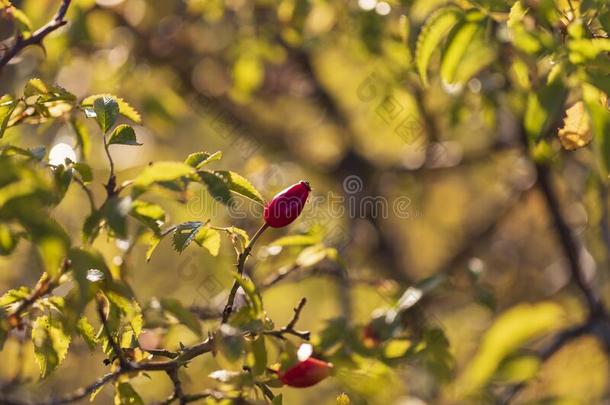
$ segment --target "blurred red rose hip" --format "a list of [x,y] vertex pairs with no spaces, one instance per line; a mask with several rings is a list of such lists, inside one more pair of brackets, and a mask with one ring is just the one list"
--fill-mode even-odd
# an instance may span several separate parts
[[282,373],[279,373],[279,378],[282,383],[288,386],[302,388],[313,386],[324,379],[329,376],[332,368],[332,364],[312,357],[310,357],[305,360],[298,363]]
[[276,195],[266,206],[263,214],[265,222],[270,226],[274,228],[278,228],[286,226],[294,221],[301,213],[311,190],[309,183],[304,180],[287,188]]

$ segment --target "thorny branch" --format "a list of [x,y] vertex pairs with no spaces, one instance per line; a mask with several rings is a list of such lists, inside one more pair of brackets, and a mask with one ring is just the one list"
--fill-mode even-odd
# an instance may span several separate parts
[[[177,352],[173,359],[165,361],[136,362],[126,361],[125,366],[121,366],[116,370],[107,374],[93,383],[86,387],[78,389],[72,393],[60,398],[52,398],[47,400],[36,402],[26,402],[9,398],[0,395],[0,403],[4,404],[21,405],[55,405],[72,403],[80,400],[122,375],[127,373],[152,371],[162,371],[169,373],[183,366],[193,359],[203,354],[212,352],[214,342],[212,336],[202,342],[192,346],[184,348]],[[192,402],[207,396],[219,396],[210,392],[204,394],[184,395],[185,402]]]
[[67,24],[67,20],[64,19],[72,0],[62,0],[62,1],[53,19],[33,33],[29,37],[25,38],[20,34],[16,35],[14,44],[6,50],[0,59],[0,72],[4,66],[5,66],[26,47],[33,45],[42,45],[42,42],[45,37],[54,31]]
[[285,339],[284,334],[290,334],[296,336],[304,340],[310,340],[310,331],[299,331],[295,329],[296,324],[298,321],[301,313],[307,301],[306,298],[303,297],[298,304],[294,309],[294,315],[290,322],[287,325],[276,331],[263,332],[267,335],[276,337],[280,339]]
[[166,371],[171,380],[174,386],[174,390],[172,395],[168,398],[169,404],[175,400],[179,400],[180,405],[187,404],[186,400],[185,395],[182,389],[182,384],[178,375],[178,370],[176,369]]

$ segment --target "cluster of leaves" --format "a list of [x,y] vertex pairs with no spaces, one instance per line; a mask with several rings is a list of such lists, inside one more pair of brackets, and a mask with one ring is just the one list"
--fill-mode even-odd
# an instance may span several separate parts
[[[264,206],[265,199],[246,178],[232,171],[208,169],[222,158],[222,153],[193,152],[182,161],[164,161],[151,163],[132,178],[117,184],[111,146],[136,147],[140,145],[134,127],[127,122],[141,123],[140,114],[123,99],[107,94],[94,95],[81,100],[63,88],[33,78],[25,86],[22,96],[4,95],[0,107],[1,135],[18,124],[40,124],[55,120],[72,128],[80,159],[67,157],[62,163],[48,164],[44,146],[28,149],[6,144],[0,149],[0,242],[2,255],[12,254],[22,239],[37,247],[44,270],[37,285],[31,289],[25,286],[10,290],[0,298],[0,346],[14,328],[30,330],[41,377],[45,378],[61,365],[75,336],[82,338],[91,350],[102,349],[117,376],[114,381],[117,403],[137,403],[142,401],[128,381],[140,372],[163,370],[169,373],[212,348],[184,347],[178,352],[161,351],[172,361],[161,366],[155,361],[160,351],[141,349],[138,339],[144,329],[180,323],[204,339],[201,321],[177,299],[164,298],[140,306],[120,264],[109,264],[94,244],[101,234],[128,244],[128,251],[139,244],[147,246],[147,260],[164,237],[171,237],[173,246],[179,254],[194,242],[213,256],[218,255],[223,234],[228,235],[243,266],[254,241],[245,230],[232,226],[214,226],[211,222],[191,221],[170,225],[164,208],[144,198],[158,190],[180,201],[191,183],[203,184],[219,204],[233,205],[236,194]],[[274,396],[269,388],[282,386],[276,373],[298,362],[298,345],[287,337],[310,340],[309,332],[296,330],[295,325],[305,301],[295,310],[294,321],[279,329],[266,314],[259,288],[238,266],[235,277],[242,304],[235,304],[231,317],[200,344],[212,344],[218,362],[228,367],[209,375],[222,383],[223,391],[210,396],[210,402],[220,398],[245,398],[249,392],[258,390],[273,404],[281,403],[281,395]],[[401,361],[421,361],[444,374],[450,373],[451,363],[447,341],[441,331],[427,322],[412,326],[405,318],[413,303],[407,307],[400,303],[389,312],[394,314],[391,321],[376,323],[380,337],[372,345],[365,343],[362,326],[352,326],[346,318],[332,320],[313,341],[316,355],[335,362],[345,377],[373,361],[382,379],[389,367]],[[336,249],[325,246],[320,231],[283,237],[272,243],[297,253],[288,271],[312,269],[325,264],[346,271]],[[53,217],[51,210],[60,203],[73,183],[83,190],[90,204],[90,212],[83,223],[81,239],[75,241]],[[91,187],[96,184],[91,167],[87,163],[92,144],[87,119],[97,122],[110,168],[108,178],[102,184],[106,195],[101,205],[96,203]],[[370,387],[356,385],[347,377],[342,379],[353,391],[365,395]],[[91,305],[97,309],[99,327],[86,310]],[[101,384],[90,391],[92,399],[101,390]]]
[[[462,88],[476,75],[484,77],[497,70],[511,83],[511,103],[517,115],[523,117],[523,126],[529,140],[535,144],[539,159],[550,159],[549,130],[557,127],[561,117],[565,116],[564,126],[556,133],[565,149],[572,150],[584,147],[593,139],[599,162],[600,177],[607,177],[610,164],[610,143],[608,139],[609,117],[607,95],[610,90],[610,60],[607,55],[610,50],[610,9],[605,1],[554,2],[545,1],[530,8],[525,1],[517,1],[511,4],[491,1],[472,1],[470,7],[447,6],[438,10],[428,18],[417,39],[415,54],[415,63],[423,84],[428,84],[428,69],[436,50],[440,48],[440,77],[444,85],[454,91]],[[498,103],[504,92],[484,88],[485,97],[494,98]]]
[[[111,149],[140,146],[133,124],[141,124],[140,114],[124,100],[109,94],[96,94],[81,100],[66,90],[34,78],[27,83],[21,96],[5,95],[0,98],[0,139],[14,125],[62,122],[73,131],[80,158],[49,164],[44,147],[26,148],[4,142],[0,148],[0,255],[11,255],[20,243],[30,243],[38,250],[43,272],[36,287],[18,287],[0,297],[0,346],[15,328],[30,331],[42,378],[51,374],[67,355],[73,337],[80,336],[92,350],[103,350],[112,368],[117,403],[143,402],[128,380],[148,371],[174,372],[202,353],[213,352],[222,369],[210,375],[220,382],[220,390],[203,394],[211,401],[262,397],[277,404],[283,400],[270,390],[281,385],[276,373],[298,362],[298,340],[310,340],[310,333],[294,329],[303,305],[296,307],[294,322],[278,328],[266,313],[260,290],[291,274],[328,270],[340,278],[347,271],[337,251],[325,245],[319,232],[285,236],[272,243],[293,255],[292,263],[262,284],[243,275],[239,265],[235,280],[241,304],[230,302],[231,316],[216,329],[204,333],[200,320],[177,299],[164,298],[141,305],[125,277],[123,265],[109,264],[93,243],[102,235],[128,244],[127,251],[143,244],[148,260],[162,239],[168,237],[179,254],[195,242],[213,256],[219,255],[222,236],[228,236],[242,266],[256,238],[236,226],[212,224],[215,219],[169,224],[165,208],[147,198],[159,190],[181,202],[192,183],[204,185],[210,196],[223,205],[233,206],[236,194],[264,206],[264,197],[246,178],[232,171],[210,169],[222,159],[222,153],[195,152],[180,161],[154,162],[133,177],[118,184]],[[474,0],[443,6],[428,17],[412,46],[415,68],[425,87],[437,84],[428,74],[437,66],[442,87],[455,96],[455,105],[464,104],[463,88],[475,79],[480,80],[482,97],[490,104],[506,106],[519,120],[525,140],[538,162],[548,163],[554,159],[554,142],[571,151],[592,144],[597,180],[606,185],[610,168],[610,120],[607,95],[610,91],[610,8],[604,0],[515,2]],[[454,367],[448,343],[441,329],[423,313],[422,298],[439,283],[428,280],[406,290],[391,307],[377,311],[368,323],[354,326],[346,316],[330,320],[311,341],[315,355],[335,363],[337,379],[351,392],[367,397],[377,395],[378,387],[391,379],[390,369],[404,362],[422,365],[441,381],[449,381]],[[523,382],[539,368],[539,359],[518,351],[526,343],[561,326],[562,312],[556,304],[540,303],[515,307],[499,318],[487,334],[480,349],[458,383],[465,397],[490,386],[495,381]],[[236,96],[252,93],[263,81],[263,65],[272,53],[265,47],[243,43],[233,64]],[[62,200],[72,185],[83,189],[90,204],[90,212],[82,225],[82,237],[76,241],[53,218],[52,211]],[[173,351],[140,348],[139,337],[146,328],[163,327],[181,323],[202,339],[201,344]],[[96,122],[110,167],[108,177],[99,182],[87,162],[93,146],[88,119]],[[364,13],[360,28],[367,47],[374,51],[378,44],[380,16]],[[4,0],[0,0],[3,13],[11,13],[22,38],[31,35],[31,25],[24,14]],[[294,28],[283,33],[288,43],[297,44],[309,35],[302,21],[292,21]],[[91,187],[103,183],[105,198],[97,205]],[[408,42],[410,25],[407,17],[402,19],[403,40]],[[91,306],[96,306],[100,323],[90,318]],[[304,18],[300,8],[290,16],[296,20]],[[499,72],[504,82],[489,79]],[[94,398],[102,385],[90,391]],[[192,1],[191,9],[204,2]],[[343,395],[336,402],[350,401]]]

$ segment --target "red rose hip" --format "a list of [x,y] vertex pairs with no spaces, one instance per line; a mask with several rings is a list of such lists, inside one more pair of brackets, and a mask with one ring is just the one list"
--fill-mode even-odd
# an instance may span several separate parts
[[278,228],[286,226],[294,221],[301,213],[311,190],[309,183],[304,180],[287,188],[276,195],[265,207],[263,215],[266,224],[274,228]]
[[299,388],[311,387],[329,376],[332,368],[332,364],[312,357],[310,357],[305,360],[298,363],[282,373],[279,373],[279,378],[282,383],[288,386]]

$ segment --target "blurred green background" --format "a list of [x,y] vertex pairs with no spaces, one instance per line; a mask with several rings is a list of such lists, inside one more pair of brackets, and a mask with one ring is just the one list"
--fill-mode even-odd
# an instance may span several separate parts
[[[294,254],[265,246],[281,235],[312,229],[324,229],[328,244],[338,247],[347,265],[351,285],[324,274],[293,278],[263,292],[267,311],[279,326],[288,321],[300,296],[309,298],[299,325],[316,333],[326,320],[347,311],[355,322],[366,322],[376,308],[390,305],[409,284],[444,272],[448,280],[425,299],[426,315],[447,333],[456,362],[455,379],[442,385],[416,364],[392,369],[373,364],[356,376],[329,379],[308,390],[282,389],[287,404],[332,403],[341,391],[351,393],[355,402],[401,404],[452,403],[483,336],[499,313],[516,304],[549,300],[563,308],[551,331],[583,318],[584,308],[568,286],[569,278],[540,194],[530,190],[535,180],[530,164],[521,156],[500,111],[485,93],[502,86],[504,78],[490,73],[471,81],[459,92],[435,80],[423,91],[413,70],[402,15],[407,15],[413,32],[442,0],[403,1],[243,0],[75,0],[70,8],[67,28],[48,37],[43,49],[30,47],[0,75],[0,93],[18,92],[29,78],[36,77],[59,84],[79,96],[113,92],[140,110],[144,124],[135,128],[142,148],[115,148],[119,182],[152,161],[180,160],[193,151],[223,151],[222,166],[243,174],[268,198],[292,183],[307,178],[320,204],[309,203],[304,217],[289,228],[266,233],[254,255],[269,258],[256,267],[254,275],[262,279],[290,261]],[[235,258],[229,243],[223,245],[218,259],[192,248],[179,256],[165,240],[147,265],[142,247],[130,254],[129,278],[141,303],[156,297],[177,297],[186,305],[219,306],[225,301]],[[595,404],[608,402],[609,363],[595,339],[582,338],[564,348],[546,364],[522,397],[527,401],[557,395],[569,403]],[[8,381],[18,372],[32,381],[19,392],[25,399],[71,391],[104,374],[103,355],[90,353],[82,341],[76,341],[58,372],[40,383],[30,341],[15,334],[0,354],[0,381]],[[585,169],[568,160],[560,166],[558,185],[569,223],[588,245],[587,275],[599,273],[595,262],[608,266],[598,237],[601,208],[587,185]],[[185,205],[159,198],[173,222],[212,219],[215,224],[233,224],[253,232],[262,221],[245,206],[233,213],[210,200],[205,192],[196,189],[184,196]],[[23,242],[12,256],[0,258],[0,292],[19,285],[34,285],[41,269],[30,245]],[[8,131],[5,140],[29,147],[75,142],[68,126],[56,123],[42,126],[21,126]],[[82,191],[74,186],[54,214],[75,236],[88,210]],[[206,375],[219,367],[215,359],[204,355],[191,364],[184,384],[189,391],[215,385]],[[136,378],[132,384],[147,403],[168,396],[172,385],[165,375]],[[386,216],[368,209],[355,215],[335,213],[328,201],[343,198],[342,207],[366,197],[384,198],[389,208]],[[40,27],[54,14],[58,2],[50,0],[14,1]],[[198,341],[188,329],[180,325],[161,338],[160,346],[173,348]],[[100,138],[93,136],[90,161],[97,177],[104,178],[107,168]],[[96,243],[109,260],[121,260],[121,247],[100,238]],[[112,403],[112,389],[105,388],[94,403]],[[608,297],[607,272],[596,275]],[[8,24],[0,20],[0,36],[9,33]],[[357,191],[349,190],[346,178],[356,181]],[[395,201],[402,201],[401,215],[396,215]],[[93,190],[102,199],[104,189]]]

